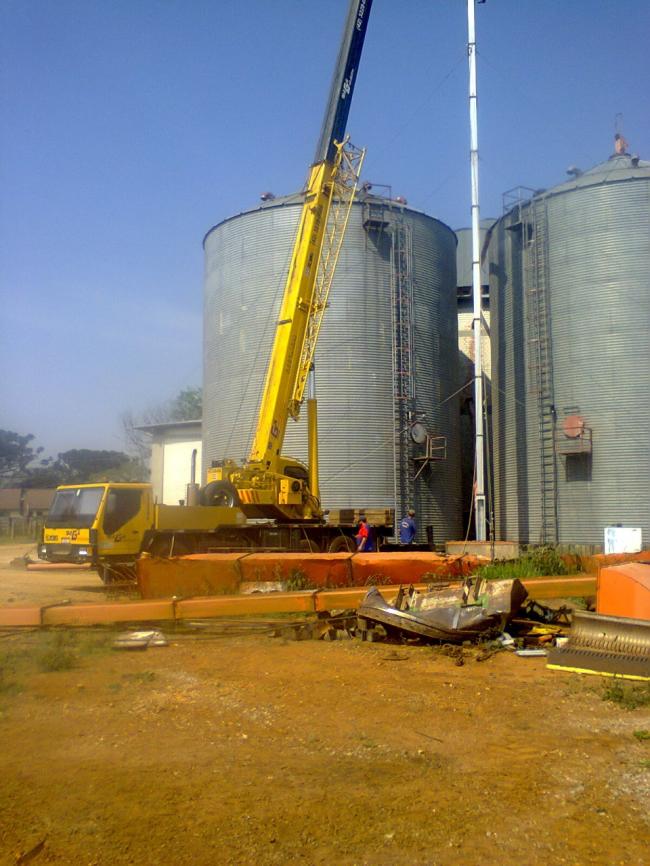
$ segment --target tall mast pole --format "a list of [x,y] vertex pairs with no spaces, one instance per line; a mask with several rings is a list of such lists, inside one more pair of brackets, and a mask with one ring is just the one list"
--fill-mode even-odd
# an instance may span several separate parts
[[481,275],[480,250],[479,168],[477,92],[476,43],[475,18],[475,0],[467,0],[468,16],[469,101],[470,127],[471,199],[472,245],[473,326],[474,346],[474,398],[475,420],[475,478],[474,501],[476,541],[486,541],[486,525],[485,470],[484,458],[483,387],[481,339],[482,334]]

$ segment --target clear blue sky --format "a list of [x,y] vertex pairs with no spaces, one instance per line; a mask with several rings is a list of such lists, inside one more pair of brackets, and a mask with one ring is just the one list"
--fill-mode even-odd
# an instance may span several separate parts
[[[256,205],[260,191],[289,192],[301,188],[315,145],[348,0],[211,0],[4,0],[0,6],[1,189],[0,238],[0,427],[33,434],[49,454],[75,447],[122,449],[119,414],[158,404],[201,379],[202,237],[215,222]],[[611,154],[616,113],[623,113],[623,132],[641,158],[650,158],[650,120],[648,111],[650,3],[641,0],[490,0],[477,7],[482,216],[500,214],[502,192],[515,186],[547,187],[562,181],[569,164],[587,168]],[[375,0],[349,125],[354,143],[368,147],[365,175],[455,228],[469,223],[466,21],[465,0]]]

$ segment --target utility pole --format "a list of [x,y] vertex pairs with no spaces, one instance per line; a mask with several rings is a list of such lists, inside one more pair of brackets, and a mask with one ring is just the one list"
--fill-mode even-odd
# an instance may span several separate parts
[[483,328],[482,323],[481,287],[479,183],[478,122],[477,101],[476,37],[475,24],[475,0],[468,0],[469,107],[470,125],[471,204],[472,246],[473,327],[474,345],[474,402],[475,424],[475,475],[474,502],[476,541],[485,541],[487,536],[486,529],[486,513],[484,445],[482,347],[481,342]]

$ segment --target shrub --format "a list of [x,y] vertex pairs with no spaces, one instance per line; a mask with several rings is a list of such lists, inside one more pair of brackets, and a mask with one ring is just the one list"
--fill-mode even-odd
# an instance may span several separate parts
[[491,563],[480,568],[478,572],[478,576],[489,579],[504,579],[527,578],[568,574],[568,568],[554,547],[538,547],[529,550],[516,560]]
[[41,651],[38,657],[38,664],[41,670],[45,672],[50,672],[66,670],[70,670],[76,667],[78,663],[78,655],[76,651],[76,637],[73,633],[63,631],[59,632],[55,632],[50,642],[50,645]]
[[607,700],[618,704],[626,709],[632,710],[641,707],[650,705],[650,683],[646,684],[637,684],[627,681],[622,683],[619,679],[614,679],[604,687],[602,699]]

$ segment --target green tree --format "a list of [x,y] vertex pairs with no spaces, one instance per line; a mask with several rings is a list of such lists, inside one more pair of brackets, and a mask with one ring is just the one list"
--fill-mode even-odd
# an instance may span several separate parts
[[202,417],[202,390],[198,388],[193,388],[189,387],[184,389],[174,398],[170,402],[170,420],[175,421],[181,421],[200,420]]
[[79,484],[97,481],[146,481],[148,474],[145,467],[138,461],[121,452],[105,450],[81,449],[72,449],[60,453],[55,461],[42,461],[43,465],[28,469],[22,482],[24,487],[55,487],[61,484]]
[[116,469],[129,462],[129,456],[122,452],[106,450],[78,449],[72,449],[65,452],[59,453],[55,466],[60,466],[67,474],[69,483],[77,482],[82,483],[91,480],[97,480],[108,472]]
[[67,469],[56,462],[50,459],[41,462],[44,464],[29,469],[28,473],[22,478],[21,486],[27,488],[54,488],[69,481],[69,477]]
[[0,430],[0,484],[7,486],[21,483],[28,471],[28,467],[43,451],[42,447],[34,448],[31,444],[35,438],[33,434],[22,435],[10,430]]

